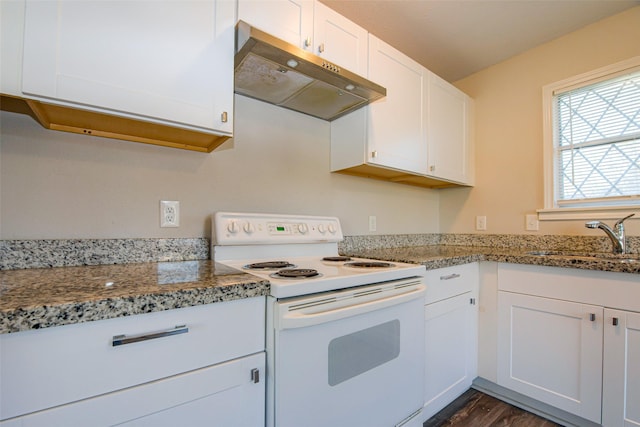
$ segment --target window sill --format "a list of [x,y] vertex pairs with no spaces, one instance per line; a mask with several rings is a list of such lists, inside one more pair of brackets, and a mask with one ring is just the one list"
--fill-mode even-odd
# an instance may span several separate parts
[[561,208],[541,209],[537,210],[539,221],[574,220],[604,220],[613,219],[617,220],[633,213],[636,213],[636,218],[640,217],[640,206],[622,206],[600,207]]

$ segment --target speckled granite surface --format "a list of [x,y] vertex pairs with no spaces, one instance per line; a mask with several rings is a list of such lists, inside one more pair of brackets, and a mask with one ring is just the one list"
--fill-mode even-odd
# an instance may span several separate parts
[[150,262],[196,260],[205,260],[209,258],[209,240],[204,238],[158,239],[144,238],[146,239],[75,239],[53,240],[0,240],[0,270],[87,265],[120,264]]
[[190,261],[109,265],[12,270],[0,271],[0,334],[119,317],[264,295],[269,294],[269,283],[256,277],[207,260]]
[[[83,239],[79,240],[0,240],[0,334],[137,314],[269,294],[269,283],[251,275],[233,270],[209,261],[209,239]],[[423,264],[429,269],[439,268],[479,261],[491,261],[565,267],[640,274],[640,249],[640,236],[627,237],[628,251],[634,255],[605,258],[611,250],[611,243],[606,237],[564,236],[457,234],[418,234],[420,235],[348,236],[339,246],[341,253],[355,256]],[[528,254],[536,250],[552,251],[551,255],[539,256]],[[575,256],[575,252],[599,254],[600,258]]]
[[583,269],[640,274],[640,258],[637,254],[613,256],[607,253],[603,253],[572,251],[548,251],[543,255],[535,255],[531,249],[523,248],[504,248],[473,246],[456,246],[435,245],[431,246],[397,247],[368,249],[358,249],[341,252],[345,255],[378,259],[382,260],[423,264],[428,269],[433,269],[446,267],[478,261],[490,261]]

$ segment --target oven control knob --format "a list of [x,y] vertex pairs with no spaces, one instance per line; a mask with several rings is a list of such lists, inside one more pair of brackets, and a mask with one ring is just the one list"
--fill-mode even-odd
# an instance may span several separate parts
[[234,221],[230,221],[227,226],[227,230],[232,234],[234,234],[238,232],[239,230],[237,223]]
[[246,222],[243,226],[243,231],[244,229],[245,233],[250,234],[254,232],[255,231],[255,227],[250,222]]
[[336,232],[336,228],[334,224],[329,224],[328,226],[328,230],[331,234],[335,234]]
[[326,228],[324,224],[319,224],[318,227],[318,231],[322,234],[324,234],[326,232]]
[[301,223],[298,225],[298,229],[299,233],[304,234],[306,234],[308,231],[308,225],[305,223]]

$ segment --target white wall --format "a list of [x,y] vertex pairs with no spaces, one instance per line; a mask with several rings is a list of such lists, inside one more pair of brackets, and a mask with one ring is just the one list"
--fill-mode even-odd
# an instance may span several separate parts
[[[45,130],[28,116],[2,112],[0,118],[0,239],[164,237],[209,237],[211,213],[218,210],[334,215],[340,218],[346,235],[373,234],[434,233],[439,231],[439,195],[437,191],[330,173],[330,128],[329,123],[237,95],[235,119],[235,137],[210,154],[199,153],[116,140]],[[176,229],[159,227],[159,200],[180,200],[181,226]],[[377,233],[368,232],[368,215],[377,215]]]
[[[589,230],[584,227],[584,221],[546,221],[540,223],[540,232],[525,232],[525,214],[531,214],[544,207],[542,149],[543,151],[542,86],[640,55],[640,5],[542,45],[458,81],[454,84],[475,99],[476,187],[472,189],[447,189],[442,191],[440,201],[441,233],[478,233],[474,228],[476,215],[487,215],[487,233],[536,234],[569,234],[603,236],[601,230]],[[638,217],[626,223],[629,235],[640,235],[640,211]]]

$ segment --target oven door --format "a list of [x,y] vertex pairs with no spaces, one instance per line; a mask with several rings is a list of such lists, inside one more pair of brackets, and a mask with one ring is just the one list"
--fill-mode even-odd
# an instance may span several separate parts
[[275,358],[272,362],[271,404],[274,412],[269,424],[279,427],[352,426],[383,427],[420,425],[424,371],[424,336],[423,332],[424,286],[420,277],[367,286],[312,296],[275,301],[272,334]]

